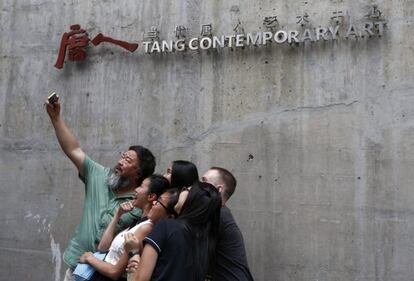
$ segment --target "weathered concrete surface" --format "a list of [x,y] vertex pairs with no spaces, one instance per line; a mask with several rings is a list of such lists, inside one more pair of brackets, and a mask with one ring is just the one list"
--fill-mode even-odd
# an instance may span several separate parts
[[306,10],[314,26],[327,25],[333,10],[348,11],[347,21],[360,20],[374,1],[243,1],[91,1],[20,1],[2,0],[0,4],[0,213],[0,280],[60,280],[66,268],[60,257],[81,213],[83,190],[74,168],[60,150],[42,104],[49,91],[55,90],[61,94],[65,119],[89,154],[102,163],[112,165],[120,152],[131,143],[147,144],[155,153],[159,161],[157,169],[161,173],[173,159],[188,159],[194,161],[202,171],[213,165],[229,167],[240,181],[237,191],[229,203],[244,234],[251,269],[256,279],[289,281],[330,280],[413,280],[412,258],[414,254],[414,106],[414,35],[414,2],[406,0],[377,1],[389,24],[382,38],[320,42],[297,47],[272,45],[268,47],[155,55],[144,55],[141,49],[133,55],[109,44],[89,48],[87,62],[67,63],[61,72],[53,68],[61,36],[73,23],[79,23],[93,36],[100,32],[118,39],[141,42],[143,33],[153,25],[161,28],[161,38],[172,39],[175,25],[186,25],[196,37],[202,23],[212,23],[215,34],[230,34],[239,18],[247,32],[261,31],[263,17],[277,15],[282,26],[296,27],[296,16]]

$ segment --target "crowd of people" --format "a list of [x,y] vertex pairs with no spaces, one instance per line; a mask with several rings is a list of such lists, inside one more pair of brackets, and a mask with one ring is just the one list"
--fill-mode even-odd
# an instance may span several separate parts
[[78,169],[80,179],[85,183],[85,200],[81,219],[64,253],[63,258],[68,267],[64,280],[108,280],[199,281],[212,280],[225,281],[234,280],[249,281],[253,279],[249,269],[242,235],[226,203],[234,193],[237,182],[234,176],[225,168],[213,167],[206,171],[200,179],[196,164],[183,160],[174,160],[163,175],[154,174],[156,162],[153,154],[149,149],[139,145],[131,146],[121,156],[113,168],[105,167],[91,159],[82,149],[76,138],[65,123],[60,113],[60,101],[52,103],[46,100],[46,109],[55,131],[59,143],[63,151]]

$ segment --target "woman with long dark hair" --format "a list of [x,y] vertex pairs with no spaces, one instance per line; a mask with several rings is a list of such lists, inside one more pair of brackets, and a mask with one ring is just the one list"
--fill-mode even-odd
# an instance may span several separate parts
[[202,182],[196,182],[192,186],[183,188],[175,208],[178,215],[178,219],[164,219],[160,220],[153,230],[144,240],[144,248],[141,256],[141,260],[135,275],[135,281],[159,281],[163,280],[174,281],[203,281],[208,271],[213,270],[214,263],[215,249],[218,231],[221,203],[221,198],[219,193],[212,185]]
[[188,187],[193,185],[194,183],[199,181],[199,177],[197,167],[191,162],[183,160],[174,160],[171,164],[167,169],[167,173],[163,176],[168,179],[172,188],[176,188],[180,190],[184,187]]

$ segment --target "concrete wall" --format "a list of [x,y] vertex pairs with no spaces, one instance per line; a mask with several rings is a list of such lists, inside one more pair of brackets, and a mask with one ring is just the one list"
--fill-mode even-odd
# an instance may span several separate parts
[[[42,104],[49,91],[54,90],[61,94],[63,116],[89,155],[106,165],[113,165],[118,156],[130,143],[148,145],[158,157],[157,172],[163,172],[170,161],[177,159],[193,160],[202,172],[212,165],[221,165],[233,171],[240,183],[229,204],[244,234],[251,270],[257,280],[327,280],[413,280],[412,258],[414,254],[414,82],[414,3],[408,0],[378,1],[337,0],[309,1],[180,1],[53,0],[49,1],[3,0],[0,4],[0,221],[0,280],[60,280],[66,268],[61,256],[80,215],[83,201],[83,189],[74,167],[61,151]],[[307,10],[313,26],[328,25],[332,10],[348,11],[347,22],[362,19],[373,3],[377,3],[388,22],[384,37],[317,42],[296,47],[275,44],[265,47],[148,55],[141,49],[132,54],[110,44],[89,48],[87,60],[81,63],[66,63],[62,71],[54,68],[61,36],[72,24],[79,23],[92,37],[100,32],[117,39],[142,42],[142,33],[153,25],[160,28],[162,39],[173,39],[175,25],[187,25],[194,37],[199,34],[201,24],[212,23],[216,35],[230,34],[240,18],[246,32],[263,31],[262,21],[265,16],[277,15],[281,25],[297,29],[296,16]]]

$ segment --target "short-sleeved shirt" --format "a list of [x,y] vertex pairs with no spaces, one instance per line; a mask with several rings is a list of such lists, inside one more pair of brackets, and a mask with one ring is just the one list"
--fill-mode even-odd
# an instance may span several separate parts
[[[81,220],[77,226],[73,235],[68,244],[63,256],[65,263],[73,269],[79,261],[79,257],[86,251],[95,252],[97,245],[102,237],[103,233],[113,217],[120,204],[133,198],[133,194],[126,195],[117,197],[113,190],[106,185],[106,179],[110,169],[95,162],[86,155],[83,166],[83,172],[85,187],[85,200]],[[120,220],[117,226],[117,232],[128,227],[132,221],[140,216],[141,212],[138,208],[132,212],[123,215]]]
[[154,227],[152,231],[144,240],[145,245],[150,245],[155,249],[158,254],[158,258],[150,281],[178,281],[191,280],[193,274],[194,266],[192,266],[191,254],[192,240],[191,235],[182,223],[171,219],[161,219]]
[[253,278],[250,272],[247,260],[245,248],[242,234],[234,219],[229,208],[224,205],[221,210],[220,218],[219,235],[217,247],[215,275],[214,281],[252,281]]

